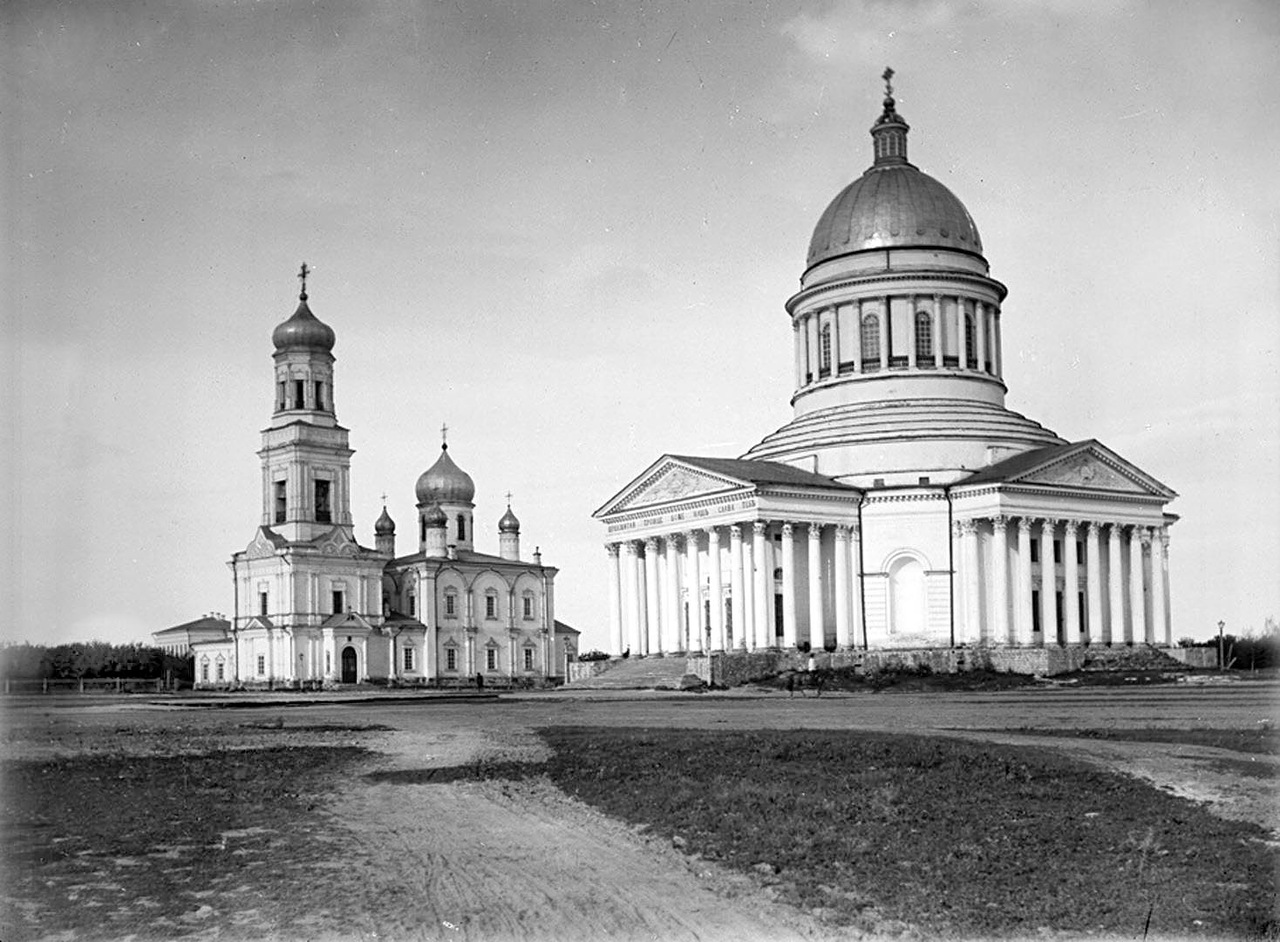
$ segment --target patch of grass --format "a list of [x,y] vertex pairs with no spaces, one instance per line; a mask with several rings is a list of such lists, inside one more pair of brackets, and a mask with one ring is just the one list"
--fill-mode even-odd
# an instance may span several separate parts
[[[336,854],[319,822],[319,798],[334,788],[335,778],[369,754],[355,746],[300,746],[259,749],[226,749],[199,754],[134,756],[92,755],[44,761],[13,761],[4,764],[5,788],[0,813],[0,840],[5,868],[5,891],[0,907],[0,939],[11,940],[88,932],[93,938],[175,938],[234,921],[239,913],[272,913],[269,934],[286,930],[294,889],[307,885],[311,866]],[[236,927],[237,936],[258,934],[250,922]]]
[[1260,726],[1255,728],[1233,729],[1194,728],[1190,729],[1146,728],[1139,729],[1097,728],[1075,729],[1063,728],[1041,729],[1027,727],[1005,730],[1011,733],[1037,736],[1162,743],[1208,746],[1247,753],[1270,754],[1280,753],[1280,729]]
[[741,733],[689,730],[550,728],[540,733],[555,750],[553,758],[537,766],[492,765],[471,770],[484,777],[545,774],[565,791],[615,816],[664,836],[689,853],[761,876],[781,899],[812,911],[830,923],[868,930],[900,919],[930,935],[1026,937],[1045,929],[1140,936],[1150,913],[1150,931],[1157,935],[1255,936],[1275,931],[1271,910],[1278,853],[1263,844],[1261,828],[1216,819],[1194,804],[1046,750],[964,742],[935,737],[841,731],[760,731]]

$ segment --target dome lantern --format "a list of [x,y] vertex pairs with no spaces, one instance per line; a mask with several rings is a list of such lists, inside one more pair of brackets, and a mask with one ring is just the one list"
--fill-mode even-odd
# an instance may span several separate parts
[[885,81],[886,87],[883,112],[871,129],[874,144],[875,166],[894,165],[907,165],[907,133],[910,127],[903,118],[897,114],[891,81],[895,71],[891,68],[886,68],[882,76]]

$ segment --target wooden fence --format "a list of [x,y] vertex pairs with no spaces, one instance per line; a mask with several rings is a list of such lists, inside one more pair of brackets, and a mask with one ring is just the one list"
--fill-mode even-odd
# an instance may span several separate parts
[[162,678],[115,678],[102,678],[58,679],[54,678],[30,679],[4,678],[2,691],[7,695],[51,694],[154,693],[177,689],[179,681]]

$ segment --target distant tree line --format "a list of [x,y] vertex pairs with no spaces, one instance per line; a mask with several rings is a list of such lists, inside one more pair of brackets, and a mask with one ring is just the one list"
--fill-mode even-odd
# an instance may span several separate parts
[[190,681],[194,675],[192,658],[167,654],[160,648],[137,644],[116,644],[94,641],[50,646],[24,643],[0,646],[0,677],[15,679],[51,679],[134,678],[141,679],[170,677]]
[[[1280,667],[1280,624],[1274,616],[1269,616],[1265,620],[1262,632],[1250,631],[1240,634],[1224,632],[1221,639],[1226,667],[1237,670],[1257,670]],[[1216,635],[1210,639],[1199,641],[1189,638],[1179,639],[1179,647],[1201,647],[1218,649],[1220,640]]]

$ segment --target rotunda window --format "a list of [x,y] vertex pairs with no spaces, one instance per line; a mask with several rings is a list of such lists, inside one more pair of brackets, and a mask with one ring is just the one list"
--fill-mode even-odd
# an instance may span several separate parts
[[820,335],[820,343],[819,368],[820,372],[829,372],[831,368],[831,325],[827,324],[822,327]]
[[932,319],[928,312],[921,311],[916,313],[916,353],[917,361],[931,358],[933,354]]
[[878,364],[880,355],[880,337],[879,320],[877,314],[868,314],[863,317],[861,324],[861,348],[864,370],[870,361]]
[[970,368],[976,368],[976,353],[975,321],[972,314],[966,312],[964,316],[965,320],[965,349],[966,365]]

